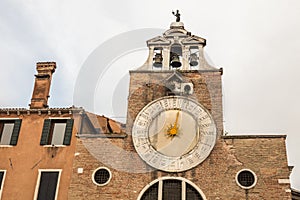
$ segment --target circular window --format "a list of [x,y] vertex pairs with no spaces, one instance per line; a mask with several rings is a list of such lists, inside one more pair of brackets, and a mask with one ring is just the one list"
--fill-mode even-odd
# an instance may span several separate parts
[[254,172],[248,169],[243,169],[238,172],[236,176],[236,181],[239,186],[244,189],[249,189],[255,186],[256,184],[257,178]]
[[111,176],[111,171],[107,168],[105,167],[101,167],[97,169],[93,172],[92,179],[95,184],[99,186],[103,186],[109,183],[110,180],[112,175]]

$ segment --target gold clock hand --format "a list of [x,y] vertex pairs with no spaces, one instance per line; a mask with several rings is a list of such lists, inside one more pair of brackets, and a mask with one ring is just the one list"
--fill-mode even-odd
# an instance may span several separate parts
[[173,136],[177,135],[178,131],[178,126],[177,126],[179,115],[179,110],[176,115],[176,118],[173,126],[171,125],[167,132],[167,133],[169,136]]
[[179,116],[179,112],[178,110],[176,117],[175,123],[174,124],[174,128],[177,127],[178,120]]

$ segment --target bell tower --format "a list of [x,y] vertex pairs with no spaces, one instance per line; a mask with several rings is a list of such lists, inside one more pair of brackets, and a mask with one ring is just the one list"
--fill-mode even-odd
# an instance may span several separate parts
[[140,68],[147,70],[201,70],[199,69],[205,70],[214,69],[205,61],[203,53],[203,49],[206,44],[206,39],[193,35],[189,32],[184,29],[184,24],[181,22],[171,22],[170,29],[163,33],[163,36],[158,36],[154,38],[147,41],[147,45],[149,49],[149,56],[145,64]]
[[[223,135],[222,86],[222,69],[210,65],[205,59],[204,55],[205,39],[191,34],[180,20],[180,15],[178,11],[173,13],[176,17],[176,21],[171,23],[171,27],[161,35],[147,41],[149,55],[144,64],[135,70],[130,71],[130,83],[129,88],[126,133],[98,133],[78,135],[76,146],[76,153],[74,158],[72,183],[69,190],[70,199],[91,199],[170,200],[178,199],[187,200],[234,199],[290,199],[291,193],[289,181],[290,168],[287,161],[285,142],[286,135]],[[94,123],[93,119],[88,116],[90,122]]]
[[206,44],[206,40],[201,37],[193,35],[184,28],[184,23],[180,21],[180,15],[178,11],[173,13],[176,17],[176,21],[171,23],[170,28],[161,35],[147,41],[147,45],[149,50],[149,54],[145,63],[139,69],[130,71],[130,80],[128,104],[127,123],[127,132],[131,133],[132,124],[140,110],[150,102],[161,97],[174,95],[187,97],[195,100],[200,103],[208,110],[215,120],[219,137],[223,134],[222,94],[221,77],[223,72],[222,68],[219,69],[210,65],[205,59],[204,54],[204,48]]

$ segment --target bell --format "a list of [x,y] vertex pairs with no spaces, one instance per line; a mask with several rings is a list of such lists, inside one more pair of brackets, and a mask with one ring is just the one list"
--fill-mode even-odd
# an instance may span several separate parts
[[162,62],[163,58],[161,53],[156,53],[154,58],[153,59],[154,61],[153,66],[156,67],[162,67]]
[[171,65],[172,67],[177,68],[181,67],[181,63],[179,59],[179,56],[177,54],[173,54],[171,58]]
[[197,54],[194,53],[190,55],[190,65],[193,66],[197,66],[198,64],[198,59]]

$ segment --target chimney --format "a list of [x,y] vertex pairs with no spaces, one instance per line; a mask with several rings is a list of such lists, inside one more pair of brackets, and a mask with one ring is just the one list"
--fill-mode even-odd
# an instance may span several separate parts
[[31,101],[31,105],[29,103],[30,109],[38,109],[47,108],[48,106],[48,102],[50,87],[51,83],[52,75],[55,71],[56,67],[56,63],[54,62],[38,62],[36,65],[36,69],[38,73],[35,77],[35,83]]

